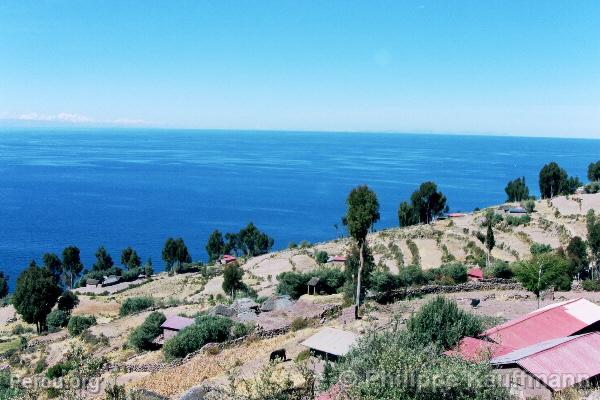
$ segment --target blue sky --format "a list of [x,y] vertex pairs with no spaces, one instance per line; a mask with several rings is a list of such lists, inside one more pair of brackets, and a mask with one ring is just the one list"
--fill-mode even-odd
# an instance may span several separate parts
[[596,1],[283,1],[58,1],[0,1],[0,118],[3,124],[51,124],[147,126],[193,128],[327,130],[471,133],[600,137],[600,2]]

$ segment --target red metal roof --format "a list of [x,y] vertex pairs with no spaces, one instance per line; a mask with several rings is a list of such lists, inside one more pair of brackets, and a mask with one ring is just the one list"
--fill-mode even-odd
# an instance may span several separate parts
[[449,213],[445,215],[447,215],[447,217],[452,218],[463,217],[467,215],[463,213]]
[[330,257],[328,261],[329,262],[344,262],[346,261],[346,257],[345,256],[337,255],[336,256]]
[[548,346],[542,343],[513,352],[492,360],[495,366],[516,364],[556,391],[571,386],[600,374],[600,333],[595,332],[551,341]]
[[514,349],[491,342],[471,337],[464,337],[455,348],[444,352],[445,355],[462,357],[464,360],[477,362],[487,360],[492,357],[497,357],[511,352]]
[[535,311],[487,330],[482,335],[501,345],[515,349],[526,347],[546,340],[573,335],[592,324],[600,320],[600,307],[584,299],[576,299],[554,304]]
[[188,326],[192,325],[195,321],[194,319],[178,316],[170,316],[160,327],[163,328],[179,331]]
[[223,255],[222,258],[223,260],[230,261],[236,260],[236,257],[231,255],[225,254],[227,255]]
[[483,271],[478,267],[474,267],[470,269],[469,269],[467,274],[470,278],[471,277],[479,279],[483,279]]

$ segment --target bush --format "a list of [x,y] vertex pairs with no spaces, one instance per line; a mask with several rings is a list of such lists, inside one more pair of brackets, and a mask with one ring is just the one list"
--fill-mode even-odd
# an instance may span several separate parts
[[30,333],[34,331],[33,330],[31,327],[26,327],[21,324],[18,324],[13,327],[12,332],[13,335],[22,335],[26,333]]
[[75,367],[71,363],[66,361],[67,362],[58,363],[55,365],[48,368],[45,375],[49,379],[56,379],[64,376]]
[[324,264],[327,263],[329,257],[327,252],[325,251],[318,251],[315,256],[315,260],[320,264]]
[[600,280],[595,280],[590,279],[582,281],[582,288],[586,291],[591,291],[593,292],[600,291]]
[[586,193],[590,193],[592,194],[600,192],[600,182],[593,182],[585,186],[585,191]]
[[132,297],[126,299],[121,305],[119,313],[122,317],[123,316],[134,314],[148,309],[154,306],[154,299],[151,297]]
[[523,203],[523,206],[529,214],[535,211],[535,201],[531,199],[528,200]]
[[137,268],[132,268],[122,272],[121,281],[128,282],[134,281],[138,279],[139,275],[142,273],[141,269]]
[[151,342],[162,333],[161,326],[166,320],[166,318],[164,314],[160,312],[152,312],[139,327],[133,330],[129,337],[129,343],[138,350],[150,350],[155,348],[155,345]]
[[313,277],[317,277],[320,279],[316,289],[317,293],[335,294],[342,288],[346,280],[344,272],[338,268],[330,268],[322,267],[315,270],[304,273],[290,271],[281,273],[277,277],[278,282],[277,293],[287,295],[295,299],[307,293],[307,285],[309,280]]
[[507,262],[500,261],[495,263],[494,263],[491,268],[491,275],[495,278],[507,279],[511,279],[514,275],[514,273],[510,266]]
[[79,299],[76,293],[70,291],[66,291],[58,298],[57,305],[58,310],[61,310],[67,312],[71,312],[79,303]]
[[519,216],[507,215],[506,218],[506,223],[510,226],[514,226],[525,225],[531,222],[531,217],[528,215]]
[[535,243],[531,245],[530,250],[531,254],[533,255],[537,255],[552,252],[552,247],[547,244]]
[[467,267],[463,264],[459,262],[453,262],[451,263],[444,264],[438,268],[427,270],[424,275],[425,280],[430,281],[434,281],[439,284],[446,285],[452,285],[466,282],[468,278],[467,275]]
[[67,327],[68,331],[71,336],[76,336],[82,333],[83,331],[96,324],[96,318],[93,316],[72,316],[69,320]]
[[253,325],[241,323],[236,323],[232,326],[231,331],[231,335],[232,339],[234,339],[246,336],[252,332],[254,328]]
[[424,305],[421,309],[410,318],[407,323],[407,330],[413,342],[425,346],[429,344],[434,343],[446,349],[450,348],[457,344],[460,339],[465,336],[474,336],[480,333],[483,329],[480,319],[474,315],[461,310],[454,301],[448,300],[443,297],[439,296]]
[[69,322],[70,317],[69,313],[63,310],[53,310],[47,317],[46,321],[48,326],[51,328],[62,328],[67,326]]
[[290,328],[293,332],[307,328],[309,324],[308,325],[308,321],[306,318],[298,317],[293,320],[291,324]]
[[169,359],[181,358],[199,349],[207,343],[218,343],[226,341],[230,337],[229,334],[232,323],[230,319],[218,316],[210,316],[204,315],[197,318],[194,324],[183,329],[175,336],[167,340],[163,347],[164,355]]

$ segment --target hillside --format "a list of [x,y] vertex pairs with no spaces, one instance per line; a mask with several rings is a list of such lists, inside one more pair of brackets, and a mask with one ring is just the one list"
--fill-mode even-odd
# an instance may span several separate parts
[[[15,326],[28,326],[14,317],[12,306],[2,307],[0,314],[0,333],[4,347],[17,346],[19,335],[27,338],[29,346],[11,359],[2,362],[10,362],[13,372],[18,375],[32,375],[36,364],[43,359],[47,367],[58,364],[72,346],[82,346],[88,357],[104,357],[117,370],[100,372],[102,383],[98,392],[88,391],[81,396],[103,398],[103,391],[107,384],[116,382],[130,388],[142,388],[167,398],[178,398],[189,389],[201,384],[227,385],[229,371],[236,369],[242,377],[251,378],[268,363],[270,351],[285,348],[288,358],[295,359],[305,348],[299,344],[322,326],[340,327],[358,333],[389,324],[393,317],[406,318],[424,302],[426,298],[387,305],[369,304],[365,318],[355,322],[351,308],[343,308],[341,295],[304,296],[296,303],[285,304],[281,310],[262,313],[251,319],[256,324],[274,330],[288,328],[297,318],[308,318],[308,325],[270,337],[258,337],[218,350],[202,352],[182,361],[168,363],[160,350],[140,352],[126,346],[128,335],[150,315],[150,310],[127,316],[119,316],[119,307],[128,298],[151,296],[159,302],[154,306],[167,316],[184,315],[191,317],[214,306],[215,296],[224,294],[221,288],[222,276],[208,278],[199,273],[189,273],[172,276],[162,273],[131,288],[117,288],[92,294],[86,289],[79,289],[80,304],[73,310],[73,315],[95,315],[98,323],[89,329],[92,338],[70,337],[65,329],[39,337],[33,333],[16,332]],[[485,232],[481,225],[485,210],[475,213],[436,222],[430,225],[388,229],[370,234],[367,239],[377,264],[384,265],[393,273],[417,260],[423,269],[436,268],[448,258],[470,263],[484,248],[476,237],[477,232]],[[516,226],[508,224],[505,219],[495,227],[496,247],[492,252],[495,259],[511,261],[529,258],[531,243],[547,244],[555,248],[566,245],[572,236],[586,236],[585,215],[590,208],[600,210],[600,194],[556,198],[551,201],[537,201],[529,223]],[[245,283],[257,291],[259,296],[275,295],[278,274],[287,271],[309,271],[319,266],[314,257],[315,251],[325,251],[330,255],[346,254],[351,244],[349,239],[341,238],[328,242],[275,252],[245,260],[242,265]],[[447,296],[457,300],[461,307],[470,309],[469,298],[484,299],[477,313],[501,319],[511,318],[534,309],[536,305],[534,298],[523,290],[456,293]],[[597,293],[557,293],[557,299],[583,296],[598,302],[600,297]],[[291,363],[284,363],[282,368],[292,370]],[[494,207],[497,213],[504,216],[504,211]]]

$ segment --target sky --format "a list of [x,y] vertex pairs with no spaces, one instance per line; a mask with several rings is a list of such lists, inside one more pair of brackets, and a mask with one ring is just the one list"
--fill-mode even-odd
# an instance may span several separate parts
[[388,1],[228,1],[184,1],[4,0],[0,2],[0,124],[164,127],[168,128],[363,131],[500,134],[600,138],[600,1],[452,1],[402,0]]

